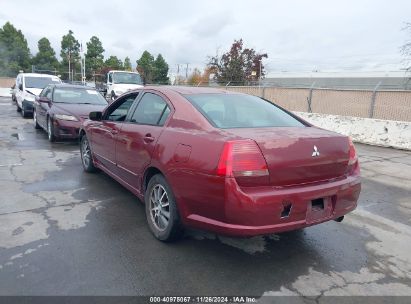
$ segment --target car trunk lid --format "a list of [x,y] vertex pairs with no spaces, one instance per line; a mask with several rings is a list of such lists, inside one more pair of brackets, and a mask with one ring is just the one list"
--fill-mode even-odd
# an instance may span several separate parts
[[348,137],[339,134],[314,127],[278,127],[274,128],[250,128],[226,129],[225,131],[233,135],[246,139],[252,139],[257,143],[267,163],[270,176],[270,184],[274,186],[289,186],[316,182],[334,179],[344,176],[346,171],[349,158],[349,144]]

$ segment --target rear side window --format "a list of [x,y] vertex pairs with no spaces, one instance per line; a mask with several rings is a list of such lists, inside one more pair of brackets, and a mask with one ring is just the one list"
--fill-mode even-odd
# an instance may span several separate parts
[[140,124],[155,125],[163,125],[169,114],[170,110],[166,102],[159,96],[155,94],[151,93],[145,93],[138,105],[131,119],[131,122],[135,122]]
[[219,128],[247,128],[270,127],[304,127],[305,125],[295,118],[273,104],[258,97],[249,95],[231,94],[194,94],[185,96],[213,125]]

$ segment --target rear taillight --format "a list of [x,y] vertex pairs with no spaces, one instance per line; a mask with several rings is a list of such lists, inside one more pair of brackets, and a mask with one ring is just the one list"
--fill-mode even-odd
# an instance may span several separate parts
[[237,141],[229,141],[225,143],[217,168],[217,175],[238,178],[259,177],[267,178],[269,175],[267,164],[261,151],[256,143],[252,140],[239,140]]
[[353,143],[350,137],[349,140],[349,159],[348,163],[347,172],[349,175],[355,174],[359,174],[360,172],[360,171],[357,154]]

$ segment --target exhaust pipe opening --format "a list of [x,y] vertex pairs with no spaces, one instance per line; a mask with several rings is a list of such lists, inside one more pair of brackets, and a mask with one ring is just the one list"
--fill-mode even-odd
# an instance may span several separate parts
[[337,218],[334,220],[337,222],[342,222],[344,218],[344,216],[342,216]]
[[283,209],[281,213],[281,218],[284,218],[289,216],[292,206],[292,204],[290,203],[285,203],[287,204],[283,204]]

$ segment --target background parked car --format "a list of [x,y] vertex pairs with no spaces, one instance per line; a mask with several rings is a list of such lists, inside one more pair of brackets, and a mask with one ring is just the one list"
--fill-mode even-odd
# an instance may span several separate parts
[[15,97],[16,101],[17,111],[21,113],[23,117],[29,117],[33,112],[33,104],[36,96],[38,96],[43,89],[49,84],[56,84],[61,83],[60,78],[56,76],[44,74],[28,73],[19,73],[16,79],[16,86]]
[[361,187],[359,165],[354,146],[348,137],[315,127],[273,104],[258,97],[214,89],[167,87],[148,87],[141,91],[137,91],[122,95],[102,112],[91,112],[81,131],[81,155],[84,170],[91,173],[96,167],[102,169],[145,202],[148,225],[156,238],[167,241],[176,238],[185,226],[236,236],[247,236],[274,233],[297,229],[334,219],[341,220],[345,214],[356,208]]
[[80,126],[83,120],[88,118],[89,112],[93,111],[102,110],[108,103],[99,92],[92,88],[82,86],[59,84],[57,85],[49,85],[41,92],[39,97],[36,98],[35,105],[33,112],[33,118],[36,129],[43,128],[48,134],[48,139],[52,142],[59,139],[73,139],[78,138]]

